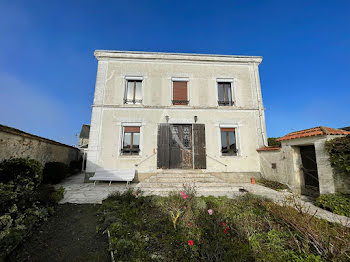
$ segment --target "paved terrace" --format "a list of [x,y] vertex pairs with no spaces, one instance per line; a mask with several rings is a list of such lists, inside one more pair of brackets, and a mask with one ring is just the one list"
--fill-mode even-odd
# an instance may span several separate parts
[[[60,201],[60,204],[67,203],[90,204],[99,204],[111,194],[117,192],[124,192],[128,189],[125,182],[114,182],[109,186],[108,182],[93,183],[84,183],[84,173],[80,173],[66,179],[61,183],[56,185],[56,187],[62,186],[65,190],[64,195],[64,199]],[[325,219],[330,222],[334,222],[339,223],[350,228],[350,218],[343,216],[337,215],[315,206],[310,202],[305,199],[296,198],[294,202],[287,200],[294,196],[290,193],[286,192],[279,192],[263,186],[255,184],[241,183],[243,184],[234,184],[235,187],[243,188],[251,193],[259,196],[268,198],[279,204],[287,204],[293,206],[296,204],[302,207],[304,211],[319,218]],[[234,197],[242,193],[236,194],[238,193],[227,192],[227,197]],[[130,185],[131,188],[136,188],[139,186],[138,182]]]

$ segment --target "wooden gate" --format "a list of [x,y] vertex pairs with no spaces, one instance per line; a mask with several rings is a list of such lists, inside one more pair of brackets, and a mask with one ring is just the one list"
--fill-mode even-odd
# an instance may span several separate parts
[[157,163],[157,167],[165,169],[170,168],[181,168],[185,169],[192,168],[206,168],[205,138],[205,129],[203,124],[196,124],[192,125],[184,124],[160,124],[158,128],[158,144]]

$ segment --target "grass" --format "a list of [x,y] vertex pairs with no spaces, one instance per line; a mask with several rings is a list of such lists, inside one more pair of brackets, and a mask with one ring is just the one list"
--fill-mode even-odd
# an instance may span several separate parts
[[148,196],[144,197],[139,193],[128,192],[124,194],[114,194],[104,201],[100,210],[101,216],[99,230],[103,231],[107,229],[111,232],[111,247],[117,261],[350,261],[350,230],[337,224],[332,224],[309,215],[288,206],[279,206],[268,200],[260,198],[250,194],[234,199],[209,197],[195,197],[193,189],[186,189],[182,192],[176,192],[168,197]]

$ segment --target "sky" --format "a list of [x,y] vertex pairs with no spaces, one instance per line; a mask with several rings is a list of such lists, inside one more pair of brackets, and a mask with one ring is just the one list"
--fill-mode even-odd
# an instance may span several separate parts
[[197,53],[263,56],[263,63],[259,66],[268,137],[275,137],[299,130],[322,125],[336,128],[350,125],[350,1],[298,0],[214,1],[114,1],[88,0],[32,1],[0,0],[0,123],[31,133],[71,145],[76,144],[81,125],[90,123],[97,66],[97,62],[93,55],[94,50],[118,50]]

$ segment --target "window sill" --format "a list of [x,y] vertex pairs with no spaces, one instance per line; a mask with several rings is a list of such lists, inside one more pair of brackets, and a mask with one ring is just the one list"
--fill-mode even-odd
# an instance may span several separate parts
[[119,155],[119,158],[128,159],[141,159],[142,157],[142,155]]

